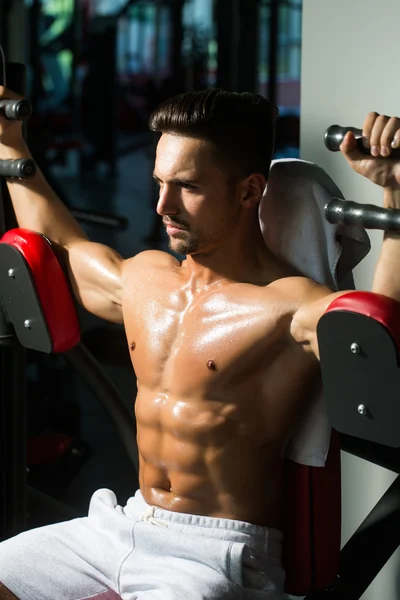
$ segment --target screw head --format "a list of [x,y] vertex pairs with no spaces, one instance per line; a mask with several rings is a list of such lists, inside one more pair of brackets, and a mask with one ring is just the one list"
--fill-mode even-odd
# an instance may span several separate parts
[[82,457],[84,454],[84,450],[83,452],[82,448],[74,447],[71,450],[71,452],[73,456]]
[[24,322],[24,327],[28,329],[32,328],[31,327],[31,321],[28,319],[27,318]]
[[350,347],[351,352],[354,354],[360,354],[361,350],[360,346],[356,343],[352,343]]
[[366,406],[362,404],[360,404],[357,409],[359,414],[363,416],[366,416],[368,414],[368,410]]
[[11,278],[15,278],[15,270],[11,268],[8,271],[8,276]]

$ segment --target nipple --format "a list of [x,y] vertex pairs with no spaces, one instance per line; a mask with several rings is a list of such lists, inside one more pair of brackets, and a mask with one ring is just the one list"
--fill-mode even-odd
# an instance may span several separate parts
[[136,343],[134,342],[133,341],[130,345],[130,349],[131,351],[135,350],[136,346]]
[[209,360],[207,363],[207,368],[210,370],[215,371],[217,368],[215,362],[213,360]]

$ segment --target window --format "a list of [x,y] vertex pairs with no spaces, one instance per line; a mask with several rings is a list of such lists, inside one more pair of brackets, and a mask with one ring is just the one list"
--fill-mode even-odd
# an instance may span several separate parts
[[[302,1],[303,0],[278,0],[278,8],[277,61],[277,95],[276,102],[282,111],[298,111],[300,102],[301,54]],[[261,0],[259,8],[259,66],[258,70],[259,84],[259,92],[268,95],[268,85],[270,77],[270,67],[269,44],[271,26],[270,22],[271,4],[270,0]]]

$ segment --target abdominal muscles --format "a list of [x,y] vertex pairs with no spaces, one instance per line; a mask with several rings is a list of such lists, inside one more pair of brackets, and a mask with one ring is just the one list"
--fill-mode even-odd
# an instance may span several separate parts
[[278,445],[265,439],[265,427],[260,423],[259,412],[250,400],[245,407],[238,403],[199,398],[182,399],[166,394],[155,394],[152,390],[140,389],[136,402],[136,416],[138,428],[138,444],[140,452],[140,484],[143,495],[148,503],[175,511],[248,521],[262,525],[277,526],[277,506],[279,502],[279,481],[282,464]]
[[[179,512],[240,520],[271,527],[278,527],[282,487],[284,447],[299,417],[304,411],[304,396],[315,371],[305,354],[289,337],[289,307],[271,291],[268,303],[264,288],[239,284],[227,285],[215,293],[207,291],[188,300],[171,275],[155,297],[148,287],[136,288],[135,302],[127,299],[125,305],[127,336],[130,343],[135,342],[132,362],[138,382],[138,393],[135,405],[140,463],[140,487],[146,501],[150,504]],[[169,285],[173,292],[166,294]]]

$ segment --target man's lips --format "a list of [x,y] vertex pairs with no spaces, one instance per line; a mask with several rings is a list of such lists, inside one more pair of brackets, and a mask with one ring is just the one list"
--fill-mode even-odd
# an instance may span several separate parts
[[165,227],[166,225],[167,232],[185,231],[185,228],[180,225],[176,224],[172,222],[164,222]]

